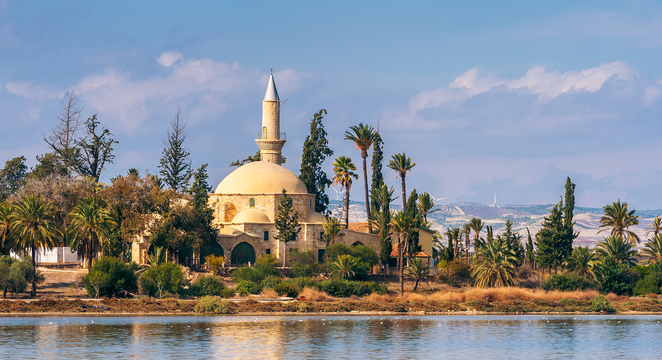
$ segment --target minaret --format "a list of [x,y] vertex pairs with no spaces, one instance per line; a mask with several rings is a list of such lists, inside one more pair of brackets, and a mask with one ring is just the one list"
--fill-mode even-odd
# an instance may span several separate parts
[[285,134],[280,134],[280,107],[281,103],[277,91],[273,76],[273,67],[271,73],[263,102],[262,123],[262,131],[256,135],[256,141],[261,151],[261,161],[265,161],[281,165],[281,150],[285,142]]

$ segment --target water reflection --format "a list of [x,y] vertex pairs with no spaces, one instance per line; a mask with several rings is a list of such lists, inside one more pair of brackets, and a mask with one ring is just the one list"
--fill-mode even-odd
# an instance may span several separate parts
[[87,359],[116,357],[136,359],[155,358],[177,359],[188,358],[267,358],[271,359],[314,358],[354,359],[447,358],[520,358],[543,359],[574,358],[588,359],[611,358],[656,358],[662,349],[657,336],[662,329],[660,317],[652,316],[430,316],[426,317],[404,316],[355,316],[327,317],[319,316],[283,317],[279,316],[258,318],[242,316],[202,317],[26,317],[0,318],[0,357],[28,359]]

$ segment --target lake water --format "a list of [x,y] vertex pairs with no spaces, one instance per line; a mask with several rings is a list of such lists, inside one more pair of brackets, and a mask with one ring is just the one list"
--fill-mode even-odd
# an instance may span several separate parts
[[131,317],[0,317],[0,357],[10,359],[84,359],[107,358],[151,359],[261,358],[270,359],[476,359],[649,359],[662,359],[662,316],[524,316],[280,316],[266,317],[232,316]]

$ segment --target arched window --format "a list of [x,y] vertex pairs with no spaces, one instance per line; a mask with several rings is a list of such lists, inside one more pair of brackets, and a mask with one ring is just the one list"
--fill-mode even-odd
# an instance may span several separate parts
[[267,127],[265,126],[263,126],[262,133],[262,139],[267,139]]
[[250,198],[249,201],[249,206],[251,207],[255,207],[255,200],[254,198]]

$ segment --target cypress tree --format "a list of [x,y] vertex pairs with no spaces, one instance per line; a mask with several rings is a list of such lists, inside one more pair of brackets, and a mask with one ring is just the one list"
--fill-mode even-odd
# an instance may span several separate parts
[[[378,131],[375,134],[375,138],[373,144],[373,153],[371,163],[372,172],[371,193],[375,192],[385,184],[384,181],[382,172],[383,158],[383,142]],[[377,214],[380,210],[380,204],[373,201],[370,205],[372,214]]]
[[541,267],[550,266],[556,269],[561,265],[566,257],[570,255],[571,251],[566,250],[565,227],[563,223],[563,205],[561,200],[559,203],[555,204],[550,211],[549,216],[545,217],[541,229],[536,235],[536,260]]
[[331,213],[328,209],[329,200],[328,195],[324,192],[326,188],[331,185],[331,181],[322,169],[322,165],[327,157],[332,156],[334,152],[328,146],[327,134],[324,128],[322,120],[327,113],[326,109],[322,109],[317,113],[315,113],[310,123],[310,133],[306,138],[304,142],[302,154],[302,159],[299,178],[306,186],[308,193],[315,194],[315,211],[327,216]]
[[293,203],[292,198],[287,196],[287,191],[283,189],[278,208],[278,215],[275,221],[275,226],[278,232],[275,237],[275,239],[284,243],[283,268],[286,263],[286,252],[287,248],[286,246],[287,242],[294,241],[301,230],[298,221],[299,214],[296,211],[292,212]]
[[422,250],[419,241],[419,229],[422,224],[422,217],[419,210],[417,202],[418,196],[416,189],[414,189],[411,193],[407,201],[406,206],[406,212],[407,216],[413,219],[412,230],[413,230],[407,237],[406,249],[410,259],[416,254]]
[[186,126],[182,119],[179,107],[171,124],[172,128],[172,132],[168,131],[167,140],[163,142],[166,146],[163,151],[159,166],[162,179],[170,188],[176,191],[183,191],[191,178],[191,163],[188,159],[190,153],[186,151],[183,145],[186,138]]
[[206,171],[208,164],[204,164],[192,174],[193,180],[192,184],[187,190],[188,193],[192,195],[190,203],[199,218],[205,225],[210,226],[213,216],[213,210],[210,208],[208,203],[209,195],[208,195],[212,188],[207,181],[208,175]]
[[535,260],[534,257],[534,250],[533,243],[529,228],[527,226],[526,230],[527,228],[528,239],[526,249],[526,261],[532,266]]

